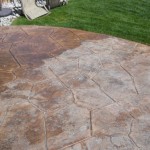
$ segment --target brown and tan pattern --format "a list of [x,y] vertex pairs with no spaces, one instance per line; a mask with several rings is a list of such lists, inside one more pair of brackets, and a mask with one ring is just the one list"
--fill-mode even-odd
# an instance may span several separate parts
[[146,150],[150,149],[150,47],[145,45],[109,36],[103,35],[72,29],[59,28],[53,27],[23,26],[19,27],[1,27],[0,30],[0,150],[93,150]]

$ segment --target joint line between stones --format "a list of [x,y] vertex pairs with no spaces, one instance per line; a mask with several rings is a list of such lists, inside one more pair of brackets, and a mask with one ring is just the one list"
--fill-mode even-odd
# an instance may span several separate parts
[[9,33],[6,33],[2,40],[2,43],[4,43],[4,40],[8,34]]
[[128,136],[137,148],[140,148],[137,144],[133,139],[131,136],[133,123],[134,118],[131,122],[130,126],[130,130],[128,134]]
[[50,33],[49,37],[61,47],[64,47],[61,43],[54,39]]
[[93,79],[91,79],[99,88],[106,96],[114,102],[116,102],[116,100],[114,99],[109,95],[104,91],[106,90],[103,90],[101,86]]
[[13,45],[14,44],[12,44],[9,50],[9,51],[11,55],[19,66],[21,69],[21,64],[19,62],[16,58],[11,51],[11,49]]
[[43,115],[43,121],[44,129],[44,133],[45,141],[44,139],[45,150],[48,150],[47,141],[47,132],[46,127],[45,114],[46,112],[45,111],[41,109],[30,101],[30,99],[33,88],[35,85],[33,84],[30,90],[30,92],[27,100],[30,105],[31,103],[31,106],[40,111]]
[[68,31],[69,31],[74,35],[81,41],[79,42],[82,42],[81,38],[79,37],[81,36],[79,36],[71,30],[68,29]]
[[30,35],[21,27],[21,30],[28,36]]
[[93,132],[92,119],[92,111],[90,111],[90,128],[91,136],[93,136]]
[[18,78],[17,77],[14,71],[12,71],[13,77],[14,75],[14,80]]
[[44,130],[45,140],[45,150],[48,150],[47,137],[47,131],[46,126],[45,113],[43,113],[44,126]]
[[29,95],[27,99],[28,103],[29,103],[35,108],[39,110],[40,112],[45,113],[45,111],[41,109],[36,105],[34,104],[30,101],[32,90],[34,86],[34,84],[31,88]]
[[49,67],[50,70],[54,75],[62,84],[63,85],[65,86],[67,90],[71,92],[71,93],[73,97],[75,105],[76,103],[76,99],[73,91],[60,79],[58,75],[55,74],[53,70]]
[[70,144],[59,149],[57,150],[63,150],[70,147],[74,146],[74,145],[82,143],[87,140],[91,138],[92,137],[87,137],[89,138],[86,138],[77,142],[76,142],[72,144]]
[[74,89],[69,88],[59,77],[59,76],[55,74],[53,70],[49,67],[50,70],[54,75],[62,84],[63,85],[64,85],[66,89],[70,92],[71,92],[71,93],[73,97],[73,101],[74,99],[73,103],[79,107],[84,108],[86,107],[83,107],[77,103],[77,100],[76,95],[73,90]]
[[137,89],[134,77],[129,71],[120,64],[121,68],[129,75],[133,83],[133,85],[137,94],[138,96],[139,94],[138,89]]

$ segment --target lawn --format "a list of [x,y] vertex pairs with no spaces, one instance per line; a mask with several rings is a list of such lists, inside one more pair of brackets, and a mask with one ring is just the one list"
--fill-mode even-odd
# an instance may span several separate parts
[[96,32],[115,36],[143,43],[150,45],[150,0],[70,0],[68,4],[68,5],[51,10],[52,14],[42,17],[41,17],[32,21],[28,21],[25,17],[21,17],[17,19],[13,22],[13,25],[38,25],[53,26],[57,26],[73,28]]

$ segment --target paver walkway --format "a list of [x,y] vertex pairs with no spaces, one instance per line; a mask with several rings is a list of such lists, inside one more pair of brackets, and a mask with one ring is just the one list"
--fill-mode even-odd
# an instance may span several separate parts
[[21,27],[1,27],[0,30],[0,150],[56,150],[58,149],[71,150],[150,150],[150,47],[145,45],[140,44],[109,36],[86,32],[73,29],[55,28],[51,27],[23,26]]

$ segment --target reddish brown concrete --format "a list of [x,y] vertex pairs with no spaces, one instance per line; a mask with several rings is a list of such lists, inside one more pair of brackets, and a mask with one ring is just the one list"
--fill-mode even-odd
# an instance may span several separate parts
[[0,150],[55,150],[59,149],[70,150],[148,150],[150,146],[150,52],[150,47],[145,45],[109,36],[72,29],[59,28],[53,27],[25,26],[15,27],[1,27],[0,30]]

